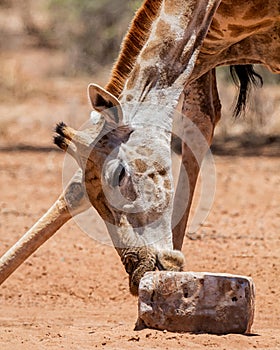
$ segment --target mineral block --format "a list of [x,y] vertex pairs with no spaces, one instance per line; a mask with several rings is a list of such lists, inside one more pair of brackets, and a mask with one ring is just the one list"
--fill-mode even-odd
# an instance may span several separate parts
[[251,278],[243,276],[217,273],[199,272],[175,272],[161,271],[159,272],[149,272],[145,274],[140,283],[139,288],[139,310],[136,328],[146,327],[177,332],[198,332],[219,334],[234,333],[249,333],[253,322],[254,312],[254,301],[255,295],[253,282]]

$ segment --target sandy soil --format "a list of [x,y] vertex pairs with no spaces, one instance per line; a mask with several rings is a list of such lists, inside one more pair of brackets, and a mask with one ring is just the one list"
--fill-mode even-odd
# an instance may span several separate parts
[[[35,350],[54,349],[80,350],[94,349],[220,349],[224,350],[247,349],[280,349],[280,293],[278,280],[280,273],[280,244],[279,239],[280,215],[280,157],[264,157],[268,154],[279,155],[279,143],[277,150],[261,152],[241,152],[251,157],[236,157],[216,156],[217,184],[215,201],[208,219],[192,239],[186,238],[183,249],[186,257],[186,270],[236,273],[250,276],[255,280],[257,294],[255,319],[251,335],[234,335],[180,334],[147,329],[142,331],[133,331],[137,315],[137,299],[129,294],[128,279],[117,254],[111,246],[102,245],[81,231],[73,221],[67,224],[19,268],[0,288],[0,350]],[[55,73],[66,69],[63,54],[43,49],[35,49],[23,35],[16,11],[0,9],[1,28],[6,28],[0,42],[3,46],[0,56],[0,256],[16,242],[44,213],[60,194],[62,186],[61,181],[63,154],[50,149],[53,125],[62,120],[77,128],[88,118],[90,109],[87,103],[86,87],[89,82],[101,83],[98,78],[83,78],[73,81],[69,78],[55,77]],[[278,94],[270,104],[273,93],[271,89],[261,93],[265,102],[260,104],[273,123],[271,129],[279,131],[279,87]],[[100,237],[106,233],[104,225],[96,214],[92,230]],[[35,145],[33,152],[27,152],[27,147],[18,147],[24,151],[18,152],[15,145]],[[231,93],[229,105],[233,102]]]
[[[255,319],[251,335],[230,335],[219,336],[203,334],[182,334],[151,330],[133,331],[137,315],[137,299],[129,294],[127,277],[117,255],[112,247],[100,244],[87,236],[72,221],[66,225],[30,258],[1,286],[0,293],[1,306],[0,321],[0,350],[13,349],[140,349],[203,349],[207,348],[222,349],[280,349],[280,307],[279,302],[280,244],[279,239],[280,215],[279,209],[280,159],[264,157],[215,157],[218,181],[214,206],[209,217],[193,240],[186,238],[183,250],[187,259],[186,270],[209,271],[243,274],[253,277],[257,291]],[[56,152],[2,152],[0,166],[0,254],[4,253],[49,207],[61,191],[61,173],[63,154]],[[100,235],[105,229],[97,215],[95,229]]]

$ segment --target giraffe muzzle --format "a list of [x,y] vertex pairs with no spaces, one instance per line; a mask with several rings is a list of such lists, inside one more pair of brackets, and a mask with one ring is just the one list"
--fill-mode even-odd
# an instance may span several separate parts
[[146,272],[158,270],[181,271],[183,270],[184,262],[184,258],[183,254],[179,251],[175,250],[167,250],[157,251],[150,247],[142,247],[134,251],[130,251],[125,253],[122,258],[122,261],[125,267],[126,271],[129,275],[129,286],[131,294],[137,296],[138,294],[138,289],[140,281]]

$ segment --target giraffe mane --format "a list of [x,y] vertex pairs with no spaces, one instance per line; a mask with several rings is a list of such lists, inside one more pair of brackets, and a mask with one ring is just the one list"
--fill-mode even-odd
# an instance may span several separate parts
[[156,18],[163,0],[146,0],[136,14],[130,25],[129,29],[122,43],[119,56],[113,67],[110,80],[104,88],[118,98],[122,91],[126,81],[134,66],[138,55],[148,39],[154,19]]

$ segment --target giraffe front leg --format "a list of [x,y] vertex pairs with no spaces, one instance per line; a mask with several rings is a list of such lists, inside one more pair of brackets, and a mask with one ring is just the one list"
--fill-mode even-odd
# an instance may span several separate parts
[[195,158],[190,150],[184,144],[182,147],[182,159],[179,176],[178,183],[175,194],[174,203],[173,213],[172,217],[173,237],[173,245],[174,249],[181,250],[182,248],[184,237],[189,215],[193,197],[194,192],[199,172],[199,166]]
[[180,126],[182,142],[182,160],[179,177],[178,184],[175,195],[172,221],[173,233],[173,243],[174,249],[181,250],[184,238],[194,192],[202,161],[212,141],[215,126],[220,119],[221,109],[216,82],[215,70],[213,69],[191,84],[185,87],[184,92],[182,110],[183,117]]
[[56,233],[58,229],[74,216],[86,210],[90,207],[89,201],[87,201],[82,180],[82,172],[78,170],[64,192],[45,214],[36,222],[34,226],[23,235],[0,259],[0,285],[32,254],[45,242]]

